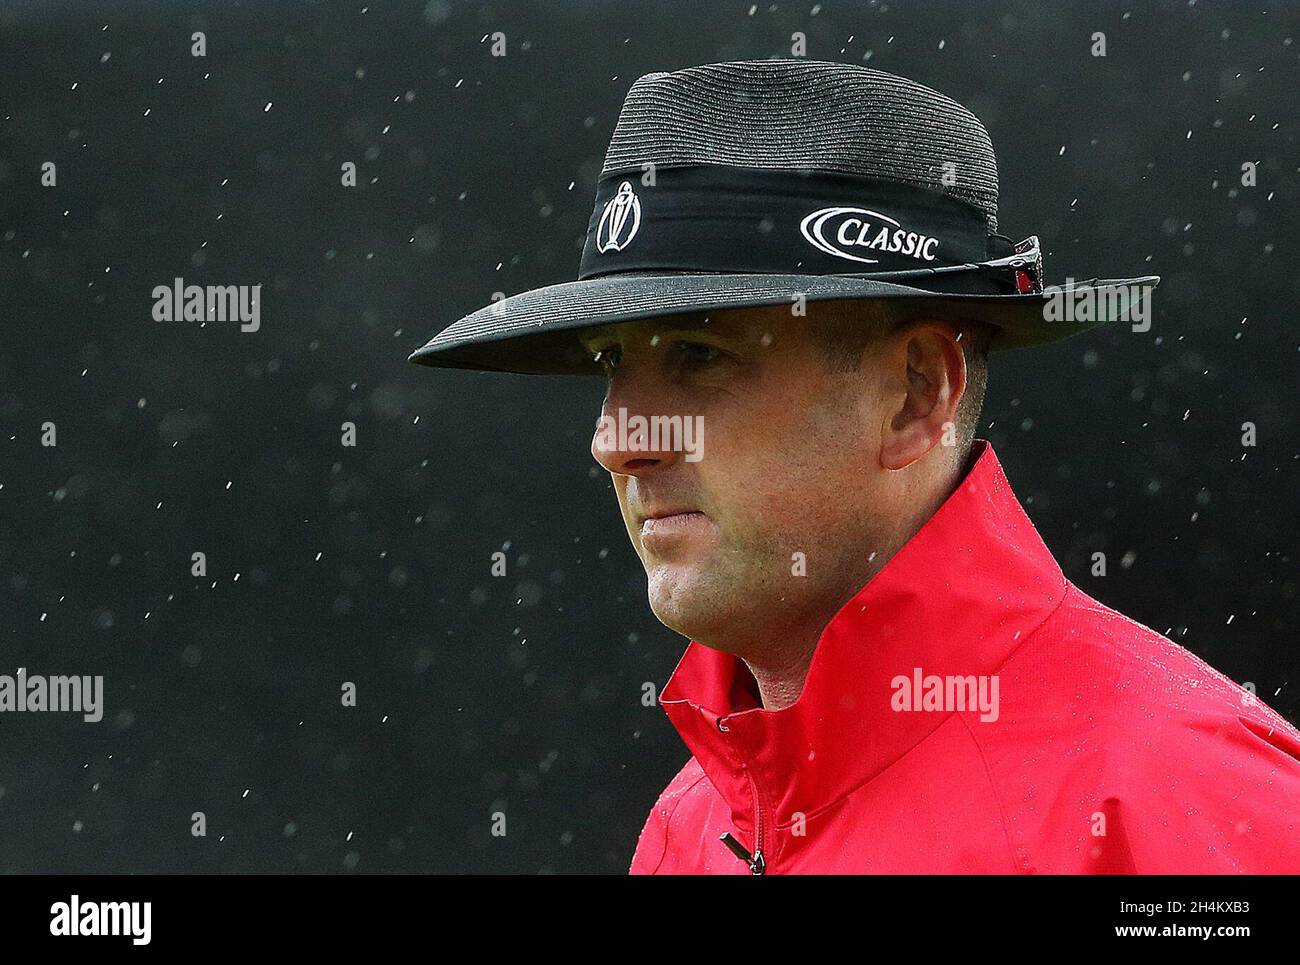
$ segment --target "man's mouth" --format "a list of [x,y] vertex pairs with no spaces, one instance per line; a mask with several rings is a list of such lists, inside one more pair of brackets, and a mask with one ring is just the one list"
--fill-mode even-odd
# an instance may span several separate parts
[[711,525],[711,521],[707,515],[699,511],[682,509],[659,511],[648,514],[641,522],[640,532],[643,543],[660,542],[679,538],[702,532]]

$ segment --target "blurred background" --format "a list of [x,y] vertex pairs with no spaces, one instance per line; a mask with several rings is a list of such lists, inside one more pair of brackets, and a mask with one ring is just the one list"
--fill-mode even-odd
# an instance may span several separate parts
[[[587,452],[603,388],[598,382],[424,370],[404,360],[424,339],[494,296],[574,278],[603,154],[625,91],[639,74],[712,61],[790,56],[793,33],[806,34],[808,58],[864,64],[913,77],[967,104],[989,127],[1001,160],[1001,232],[1043,239],[1047,279],[1162,274],[1151,331],[1105,328],[1046,348],[994,356],[984,427],[1029,513],[1070,577],[1089,593],[1199,654],[1295,722],[1300,706],[1296,597],[1297,192],[1298,3],[1082,3],[416,2],[182,3],[104,1],[0,5],[0,673],[103,674],[106,711],[101,724],[70,714],[0,714],[0,872],[624,872],[654,798],[688,756],[660,708],[641,705],[643,683],[664,684],[686,642],[655,621],[607,479]],[[262,285],[261,330],[242,334],[236,322],[154,322],[152,289],[179,277],[197,285]],[[1091,553],[1107,554],[1108,575],[1090,576]],[[357,446],[340,445],[342,422],[357,424]],[[344,681],[357,685],[357,707],[340,706]],[[193,812],[206,814],[207,837],[190,835]],[[491,836],[492,813],[506,814],[507,836]],[[40,445],[44,422],[56,424],[57,447]],[[507,56],[491,57],[493,32],[505,33]],[[356,187],[339,183],[346,161],[357,164]],[[206,554],[207,576],[192,576],[192,553]],[[496,551],[506,553],[507,576],[491,576]],[[1256,425],[1257,445],[1242,446],[1243,422]],[[1256,186],[1242,186],[1243,163],[1256,165]]]

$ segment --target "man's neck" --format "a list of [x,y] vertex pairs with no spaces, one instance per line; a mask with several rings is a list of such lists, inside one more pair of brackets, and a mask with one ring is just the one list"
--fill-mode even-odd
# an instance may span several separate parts
[[773,711],[782,710],[796,702],[802,691],[824,624],[812,630],[784,639],[785,647],[771,659],[762,658],[758,659],[742,658],[757,684],[761,705],[766,710]]
[[861,590],[902,546],[916,534],[961,483],[974,461],[969,456],[958,469],[933,490],[931,498],[918,506],[918,511],[894,529],[884,550],[869,553],[857,578],[848,580],[838,597],[833,597],[820,607],[814,607],[810,617],[802,625],[783,627],[778,639],[767,641],[768,645],[760,648],[747,648],[750,652],[741,656],[757,685],[762,707],[770,711],[782,710],[796,702],[801,694],[821,635],[840,609]]

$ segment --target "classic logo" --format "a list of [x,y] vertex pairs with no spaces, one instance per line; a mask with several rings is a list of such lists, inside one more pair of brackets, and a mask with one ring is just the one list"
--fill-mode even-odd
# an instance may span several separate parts
[[615,196],[605,206],[597,228],[596,239],[597,252],[621,251],[636,236],[641,220],[641,211],[640,202],[635,194],[629,181],[623,181]]
[[[805,216],[800,225],[801,233],[810,244],[829,255],[868,264],[877,264],[879,259],[865,256],[871,251],[901,254],[924,261],[934,261],[940,242],[938,238],[907,230],[897,221],[885,215],[864,208],[849,206],[832,206],[815,211]],[[860,250],[862,254],[853,253],[853,249]]]

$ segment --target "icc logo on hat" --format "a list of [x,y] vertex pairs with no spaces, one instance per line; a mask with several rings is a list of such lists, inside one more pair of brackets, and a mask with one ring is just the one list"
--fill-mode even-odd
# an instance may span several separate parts
[[596,247],[598,252],[621,251],[635,236],[641,223],[641,208],[640,203],[629,181],[622,181],[615,196],[606,203],[597,228]]

